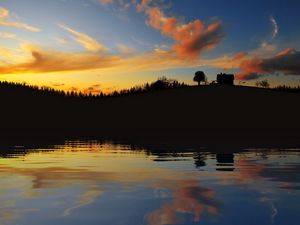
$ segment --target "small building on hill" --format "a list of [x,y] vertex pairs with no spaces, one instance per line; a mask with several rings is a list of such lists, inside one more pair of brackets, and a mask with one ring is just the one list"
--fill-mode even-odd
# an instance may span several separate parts
[[234,85],[234,74],[231,74],[221,73],[217,75],[217,83],[220,84]]

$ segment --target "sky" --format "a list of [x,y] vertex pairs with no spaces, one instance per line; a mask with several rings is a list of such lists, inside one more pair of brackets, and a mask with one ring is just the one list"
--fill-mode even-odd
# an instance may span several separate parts
[[300,16],[299,12],[300,4],[298,0],[255,0],[249,1],[229,0],[65,0],[0,0],[0,80],[19,82],[65,90],[76,90],[88,93],[109,92],[153,81],[162,76],[191,84],[195,72],[201,70],[205,72],[209,81],[213,81],[220,72],[232,73],[236,74],[236,84],[253,85],[260,80],[267,79],[273,87],[280,84],[300,85]]

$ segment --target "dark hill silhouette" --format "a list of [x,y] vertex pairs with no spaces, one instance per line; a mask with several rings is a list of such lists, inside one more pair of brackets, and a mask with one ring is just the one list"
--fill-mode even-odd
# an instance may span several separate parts
[[116,135],[136,135],[149,134],[155,136],[170,134],[177,136],[190,136],[201,137],[205,136],[219,140],[233,139],[243,137],[254,137],[269,136],[275,138],[300,138],[300,110],[299,103],[300,95],[296,93],[281,92],[268,89],[250,87],[217,85],[194,87],[186,87],[182,85],[177,85],[165,88],[167,90],[145,91],[145,87],[136,91],[113,94],[108,97],[98,96],[89,96],[74,94],[66,94],[49,89],[40,90],[22,85],[11,85],[3,82],[0,86],[1,118],[1,132],[26,130],[64,132],[92,132]]

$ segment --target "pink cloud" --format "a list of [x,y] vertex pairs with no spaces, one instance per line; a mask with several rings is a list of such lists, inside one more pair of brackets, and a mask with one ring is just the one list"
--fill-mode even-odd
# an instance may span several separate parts
[[103,5],[107,5],[113,3],[113,0],[99,0],[99,2]]
[[234,55],[232,60],[240,60],[246,57],[248,54],[247,52],[238,52],[238,53]]
[[235,77],[239,80],[248,80],[255,79],[263,75],[281,73],[285,75],[300,75],[300,52],[293,49],[287,49],[272,57],[266,58],[253,58],[243,61],[240,66],[241,72]]
[[176,52],[179,57],[183,58],[194,59],[198,58],[201,52],[214,48],[222,40],[224,36],[222,31],[220,22],[215,22],[207,26],[200,20],[196,20],[192,22],[186,24],[182,24],[174,17],[167,17],[162,10],[158,7],[149,7],[145,10],[148,17],[146,22],[148,25],[160,31],[165,36],[171,37],[175,42],[173,48]]

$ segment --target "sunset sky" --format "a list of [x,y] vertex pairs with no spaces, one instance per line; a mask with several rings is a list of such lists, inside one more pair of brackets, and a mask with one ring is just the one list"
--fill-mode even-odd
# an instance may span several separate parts
[[202,70],[207,74],[209,82],[213,80],[218,72],[236,73],[237,83],[252,85],[259,79],[268,79],[272,86],[280,84],[300,85],[300,16],[299,12],[300,2],[296,0],[254,0],[250,1],[232,0],[50,0],[0,0],[0,80],[15,81],[67,90],[77,90],[96,93],[100,91],[107,92],[153,81],[162,76],[192,84],[193,73],[198,70]]

